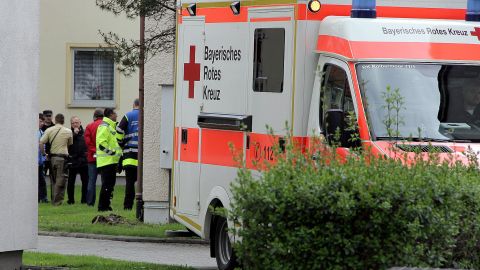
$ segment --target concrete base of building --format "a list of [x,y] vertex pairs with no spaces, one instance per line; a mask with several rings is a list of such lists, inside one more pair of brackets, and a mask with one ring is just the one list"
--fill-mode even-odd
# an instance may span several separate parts
[[144,223],[155,224],[166,224],[170,222],[169,209],[169,203],[167,202],[151,201],[145,201],[144,204]]
[[0,252],[0,270],[20,270],[22,266],[22,259],[23,251],[18,251]]

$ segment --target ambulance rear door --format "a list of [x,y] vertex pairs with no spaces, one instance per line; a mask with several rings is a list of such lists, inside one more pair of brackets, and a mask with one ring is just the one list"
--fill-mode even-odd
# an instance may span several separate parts
[[179,45],[181,50],[179,59],[178,68],[176,101],[176,126],[179,127],[176,132],[176,137],[178,144],[178,155],[177,166],[175,166],[175,189],[178,200],[176,209],[180,213],[191,215],[198,215],[199,207],[199,185],[200,171],[199,154],[200,133],[197,124],[197,117],[200,112],[200,108],[202,100],[203,79],[201,73],[203,60],[204,38],[205,25],[204,22],[204,17],[199,16],[197,17],[184,17],[179,34],[181,37]]

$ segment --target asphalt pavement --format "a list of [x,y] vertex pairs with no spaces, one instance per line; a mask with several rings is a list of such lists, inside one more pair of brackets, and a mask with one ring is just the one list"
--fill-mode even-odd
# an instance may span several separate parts
[[170,265],[180,265],[193,267],[197,269],[210,270],[217,269],[215,259],[209,257],[209,246],[197,244],[178,244],[156,243],[146,243],[128,242],[105,240],[89,239],[66,237],[39,236],[37,249],[29,250],[34,252],[53,253],[67,255],[92,255],[107,258],[138,262],[143,262]]

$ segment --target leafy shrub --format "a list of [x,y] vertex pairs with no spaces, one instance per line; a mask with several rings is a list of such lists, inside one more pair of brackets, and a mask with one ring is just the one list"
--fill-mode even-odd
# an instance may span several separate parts
[[234,201],[231,217],[242,226],[236,226],[236,234],[241,239],[235,246],[237,254],[245,269],[383,269],[396,266],[480,269],[480,178],[477,166],[449,165],[445,163],[438,165],[418,159],[415,165],[405,166],[400,161],[362,157],[351,158],[346,162],[337,162],[335,158],[312,160],[310,156],[289,149],[286,155],[260,176],[255,177],[249,169],[240,169],[236,183],[232,186]]

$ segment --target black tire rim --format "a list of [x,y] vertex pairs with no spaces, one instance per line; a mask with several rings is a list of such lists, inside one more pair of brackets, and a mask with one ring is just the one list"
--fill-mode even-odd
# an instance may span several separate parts
[[218,253],[220,261],[223,265],[227,265],[230,261],[232,257],[233,252],[229,237],[227,227],[228,229],[228,225],[226,220],[224,220],[221,225],[219,232],[218,238]]

